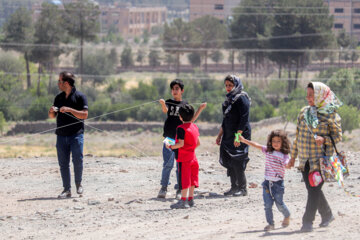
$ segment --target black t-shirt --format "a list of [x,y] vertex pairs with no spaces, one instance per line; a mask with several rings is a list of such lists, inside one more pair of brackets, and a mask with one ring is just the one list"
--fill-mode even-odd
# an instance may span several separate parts
[[[57,125],[56,134],[62,136],[69,136],[84,133],[84,124],[83,120],[78,119],[70,113],[66,113],[57,112],[57,121],[56,119]],[[65,92],[59,93],[55,98],[54,102],[54,106],[59,109],[64,106],[72,108],[76,110],[83,110],[88,109],[88,104],[86,96],[82,93],[78,91],[73,87],[70,94],[67,99]],[[71,115],[73,116],[68,116],[67,114]]]
[[[184,129],[180,127],[181,128],[177,128],[176,133],[176,138],[179,139],[184,140],[185,136],[185,131]],[[178,159],[178,149],[174,149],[176,150],[173,150],[175,154],[175,159]]]
[[185,101],[176,101],[171,99],[167,99],[165,103],[168,109],[167,115],[167,119],[165,120],[164,127],[164,131],[163,136],[165,137],[169,137],[175,139],[176,133],[176,129],[180,124],[181,126],[182,122],[179,117],[179,110],[182,104],[183,105],[188,103]]

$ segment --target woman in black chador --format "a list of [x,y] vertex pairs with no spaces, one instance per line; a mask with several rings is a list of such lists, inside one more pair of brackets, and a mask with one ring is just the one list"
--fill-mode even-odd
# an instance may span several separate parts
[[221,165],[227,169],[227,174],[230,178],[231,182],[231,189],[227,191],[223,195],[243,196],[247,196],[246,179],[245,172],[246,166],[249,160],[248,155],[249,146],[236,140],[236,134],[240,133],[245,138],[249,140],[251,139],[251,131],[249,117],[250,102],[251,100],[247,93],[243,91],[243,85],[239,78],[233,75],[228,75],[224,81],[226,92],[227,90],[226,99],[222,105],[223,115],[223,121],[218,135],[215,142],[220,146],[220,157],[219,161]]

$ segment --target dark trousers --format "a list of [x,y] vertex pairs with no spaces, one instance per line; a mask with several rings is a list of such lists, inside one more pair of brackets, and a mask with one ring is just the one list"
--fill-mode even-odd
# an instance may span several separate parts
[[243,166],[244,165],[242,161],[232,161],[230,166],[228,169],[228,176],[230,176],[231,186],[231,188],[237,188],[240,190],[246,190],[246,186],[247,182],[245,174],[245,170]]
[[323,192],[321,189],[324,183],[324,182],[315,187],[311,187],[309,181],[308,177],[310,168],[309,166],[309,162],[308,161],[305,165],[305,169],[302,173],[305,184],[307,189],[308,195],[306,207],[303,217],[302,221],[303,223],[312,224],[315,218],[316,211],[318,210],[320,215],[322,219],[328,219],[332,214],[332,213],[327,201]]
[[82,180],[83,166],[83,147],[84,139],[83,134],[76,134],[78,135],[66,136],[57,136],[57,140],[56,144],[58,160],[59,165],[63,184],[64,190],[70,190],[71,186],[70,180],[70,156],[72,153],[72,160],[74,168],[75,182],[76,184],[80,184]]

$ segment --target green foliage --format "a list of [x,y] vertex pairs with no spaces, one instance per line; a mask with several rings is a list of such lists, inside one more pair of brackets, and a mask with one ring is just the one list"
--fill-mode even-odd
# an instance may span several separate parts
[[142,65],[144,60],[145,54],[144,49],[143,51],[140,47],[140,49],[138,49],[137,53],[136,62],[140,63],[140,65]]
[[24,66],[23,62],[21,61],[11,53],[7,52],[0,51],[0,71],[7,73],[19,73],[23,72]]
[[217,51],[212,52],[210,56],[211,59],[217,64],[222,61],[224,57],[222,52],[217,50]]
[[300,88],[298,88],[289,95],[288,99],[285,100],[287,101],[282,101],[279,106],[279,115],[286,119],[286,121],[295,123],[296,121],[301,108],[307,105],[306,97],[306,93],[304,89]]
[[358,128],[359,126],[360,120],[360,116],[357,108],[353,106],[349,105],[344,105],[338,109],[338,112],[341,117],[341,124],[343,132],[348,131],[351,133],[352,130]]
[[[105,114],[108,113],[111,105],[111,101],[109,98],[105,97],[101,98],[99,98],[94,102],[91,103],[91,108],[89,111],[89,118],[92,118],[97,117],[93,120],[99,121],[108,119],[107,118],[107,116],[103,114]],[[103,115],[105,116],[102,116]]]
[[169,88],[169,86],[168,82],[166,78],[156,78],[152,81],[152,85],[156,87],[158,94],[161,98],[163,98]]
[[[28,66],[29,63],[29,55],[31,48],[28,44],[32,43],[33,39],[33,28],[31,14],[29,11],[24,8],[20,8],[15,11],[4,25],[3,30],[4,34],[3,41],[6,45],[2,46],[6,49],[11,49],[20,52],[24,54],[24,58]],[[27,88],[30,88],[31,84],[31,79],[29,69],[27,66],[26,70],[27,72]]]
[[160,65],[160,60],[159,51],[155,50],[151,50],[148,57],[149,57],[149,65],[153,67],[161,66]]
[[[97,84],[102,84],[107,79],[103,76],[114,74],[116,69],[117,55],[116,50],[112,49],[108,54],[106,50],[90,50],[85,52],[84,56],[84,60],[83,71],[84,75],[81,79],[85,82],[90,81],[94,86]],[[76,55],[74,59],[79,59]],[[74,61],[77,62],[77,60]]]
[[49,107],[51,104],[51,99],[50,101],[49,97],[40,97],[32,101],[32,102],[28,110],[27,115],[27,119],[31,121],[33,121],[44,120],[48,118],[48,113]]
[[142,82],[140,82],[138,88],[131,89],[130,92],[131,95],[134,99],[139,100],[155,100],[159,98],[158,93],[158,92],[155,86],[146,84]]
[[269,104],[262,104],[264,105],[259,105],[252,107],[250,107],[250,121],[253,122],[259,121],[263,119],[274,117],[275,113],[275,110],[273,106]]
[[132,51],[131,46],[130,48],[129,46],[124,48],[121,54],[121,65],[126,68],[134,65],[133,60]]
[[200,53],[196,52],[192,52],[187,55],[187,56],[190,63],[193,67],[200,67],[201,63],[201,57]]
[[6,121],[4,117],[4,115],[0,110],[0,131],[1,135],[3,134],[4,130],[4,129],[6,126]]

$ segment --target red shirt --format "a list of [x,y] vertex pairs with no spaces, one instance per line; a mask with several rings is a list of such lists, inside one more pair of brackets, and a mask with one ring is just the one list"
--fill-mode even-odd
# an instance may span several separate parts
[[195,150],[197,146],[198,138],[200,134],[199,133],[198,127],[193,123],[186,123],[182,124],[177,127],[176,143],[179,142],[179,138],[184,140],[184,146],[178,149],[178,153],[177,162],[183,162],[195,160],[197,161],[195,153]]

